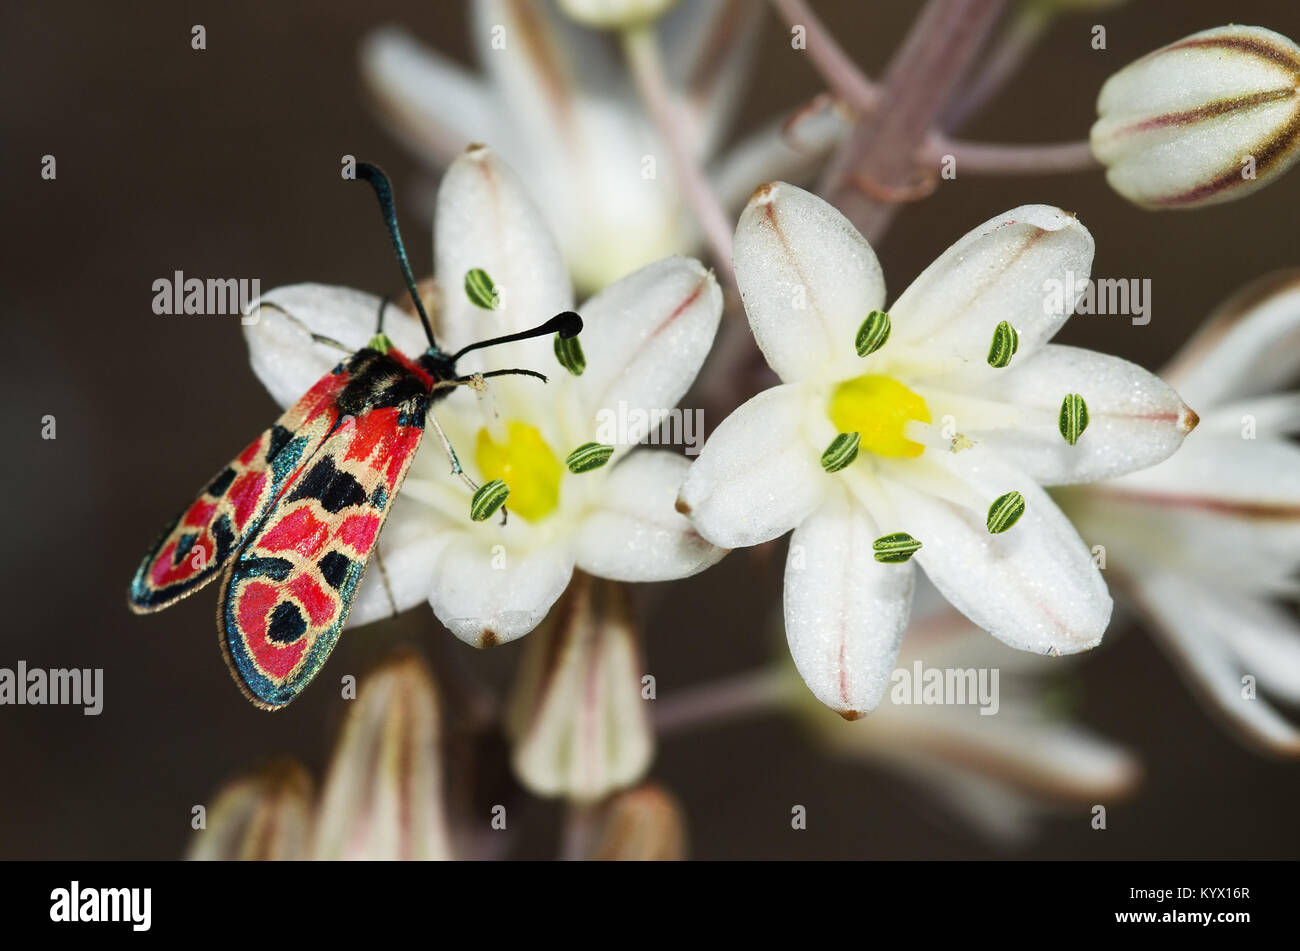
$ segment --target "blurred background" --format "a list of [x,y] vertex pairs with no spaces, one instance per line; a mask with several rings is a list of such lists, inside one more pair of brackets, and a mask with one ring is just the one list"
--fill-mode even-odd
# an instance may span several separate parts
[[[50,3],[10,5],[0,43],[7,78],[0,91],[3,132],[5,350],[4,557],[0,667],[104,667],[104,713],[87,718],[78,707],[0,706],[0,858],[179,858],[190,835],[190,811],[240,771],[272,755],[292,754],[321,776],[344,708],[333,686],[344,673],[362,673],[396,643],[415,645],[435,666],[464,662],[490,683],[508,683],[519,645],[479,653],[450,637],[425,609],[345,634],[320,680],[286,711],[269,716],[241,699],[220,658],[213,623],[215,592],[209,589],[162,614],[137,619],[125,607],[126,582],[162,523],[228,458],[274,418],[277,409],[250,372],[237,319],[155,317],[151,282],[170,275],[259,277],[263,288],[310,280],[393,294],[399,279],[371,198],[339,179],[340,156],[349,153],[385,166],[402,197],[416,195],[420,166],[379,124],[358,79],[357,44],[370,28],[392,22],[468,64],[467,18],[460,4],[381,0],[364,3]],[[1140,756],[1146,777],[1133,799],[1110,805],[1107,831],[1093,832],[1084,811],[1042,823],[1039,835],[1012,848],[996,846],[890,772],[827,756],[792,719],[773,715],[674,735],[662,742],[651,774],[684,803],[694,858],[1293,858],[1300,838],[1300,768],[1246,751],[1211,721],[1146,634],[1121,622],[1074,673],[1078,718]],[[878,252],[894,294],[968,228],[1018,203],[1045,201],[1077,212],[1098,240],[1094,275],[1152,279],[1154,316],[1146,327],[1102,318],[1071,321],[1059,338],[1159,368],[1219,300],[1253,277],[1296,263],[1300,173],[1294,172],[1255,197],[1193,213],[1143,213],[1109,191],[1100,173],[1031,179],[959,178],[901,213]],[[1135,0],[1114,10],[1060,19],[1003,96],[965,130],[964,137],[1015,143],[1085,138],[1103,79],[1133,58],[1192,32],[1235,20],[1300,37],[1300,8],[1288,0]],[[681,688],[759,665],[785,648],[772,632],[783,555],[735,554],[707,574],[641,595],[650,665],[662,698]],[[800,105],[823,87],[782,26],[768,16],[737,134]],[[878,77],[919,3],[821,0],[813,5],[860,64]],[[560,807],[536,802],[515,822],[521,856],[554,855]],[[405,226],[416,271],[430,271],[431,241],[407,197]],[[808,830],[790,830],[791,804],[807,806]],[[1108,49],[1089,47],[1092,23],[1107,25]],[[43,154],[57,156],[57,180],[40,179]],[[56,416],[58,439],[40,439],[40,418]],[[191,50],[192,25],[206,26],[207,50]]]

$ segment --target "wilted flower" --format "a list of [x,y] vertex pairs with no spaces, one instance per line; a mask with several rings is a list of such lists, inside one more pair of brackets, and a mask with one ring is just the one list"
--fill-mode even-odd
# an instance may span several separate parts
[[1111,599],[1089,550],[1041,485],[1092,481],[1151,465],[1172,453],[1196,419],[1174,392],[1153,375],[1119,358],[1047,343],[1069,316],[1073,299],[1054,304],[1049,289],[1074,277],[1085,284],[1094,250],[1091,235],[1073,216],[1045,205],[1022,206],[977,227],[930,266],[885,314],[881,271],[869,244],[835,208],[799,188],[776,183],[759,189],[742,216],[736,234],[735,269],[754,335],[768,362],[784,382],[741,405],[712,435],[682,486],[679,503],[704,537],[726,548],[759,544],[794,528],[785,575],[785,621],[792,655],[807,684],[821,701],[850,719],[874,709],[885,689],[910,612],[914,555],[943,595],[975,623],[1015,648],[1043,653],[1070,653],[1096,646],[1110,617]]
[[1104,84],[1097,103],[1099,118],[1090,132],[1094,156],[1107,167],[1107,179],[1113,188],[1135,204],[1154,209],[1196,207],[1243,197],[1277,178],[1300,157],[1300,48],[1287,37],[1265,28],[1232,25],[1199,32],[1154,52],[1121,69]]
[[[668,254],[691,251],[699,239],[693,220],[681,200],[667,148],[645,112],[628,77],[602,34],[578,26],[556,12],[554,4],[522,0],[483,0],[471,6],[471,39],[483,76],[476,76],[395,28],[384,28],[368,36],[361,57],[363,75],[395,132],[435,169],[445,166],[471,142],[490,141],[521,176],[555,232],[577,287],[590,292]],[[705,163],[717,151],[740,99],[761,11],[745,0],[687,1],[656,25],[667,51],[666,69],[696,162]]]
[[512,742],[514,770],[524,786],[536,794],[591,802],[638,780],[650,764],[654,744],[647,703],[641,696],[643,667],[638,634],[631,617],[622,585],[577,573],[569,588],[537,632],[526,643],[505,723]]
[[[470,492],[449,474],[448,461],[431,435],[413,461],[348,620],[357,625],[429,601],[440,620],[461,639],[481,647],[515,639],[538,625],[578,567],[597,576],[627,581],[667,580],[692,574],[717,561],[724,553],[701,539],[672,505],[688,461],[669,450],[627,450],[647,433],[650,412],[673,408],[691,384],[713,340],[723,299],[713,275],[692,259],[668,258],[643,268],[594,296],[584,305],[581,341],[587,369],[576,377],[559,365],[551,339],[531,339],[465,355],[457,367],[464,373],[504,366],[548,372],[550,383],[516,376],[491,379],[480,393],[458,386],[434,411],[475,482],[503,479],[510,487],[508,522],[470,520]],[[439,292],[432,308],[439,344],[450,353],[476,340],[524,330],[573,307],[572,289],[558,249],[516,177],[488,149],[476,146],[455,162],[444,177],[438,200],[435,273]],[[308,340],[302,330],[270,308],[262,308],[260,322],[246,327],[253,368],[276,400],[287,406],[338,361],[338,352]],[[303,324],[350,347],[362,347],[374,332],[379,299],[353,290],[299,284],[263,296]],[[570,454],[594,440],[604,415],[624,406],[640,411],[647,425],[635,432],[632,424],[605,466],[575,473],[564,463]],[[389,307],[384,330],[402,351],[415,355],[426,346],[415,319]],[[464,291],[465,276],[476,268],[489,274],[500,303],[494,311],[479,308]]]
[[1277,392],[1300,376],[1300,269],[1265,276],[1227,301],[1165,372],[1202,414],[1200,427],[1177,454],[1158,466],[1106,482],[1061,492],[1060,502],[1090,540],[1106,548],[1108,573],[1117,578],[1200,694],[1244,738],[1264,750],[1300,756],[1300,729],[1265,697],[1300,704],[1300,626],[1290,605],[1300,593],[1300,449],[1287,437],[1300,429],[1300,392]]
[[[1108,805],[1134,791],[1141,770],[1130,753],[1073,723],[1061,708],[1060,692],[1048,678],[1061,669],[1042,656],[1009,650],[987,638],[952,610],[939,609],[913,622],[899,657],[892,688],[874,714],[861,723],[846,724],[828,715],[823,708],[809,709],[807,720],[821,739],[842,754],[881,764],[916,781],[930,794],[993,837],[1008,841],[1026,836],[1039,816],[1073,811],[1081,822],[1091,821],[1093,805]],[[973,692],[961,702],[925,703],[918,696],[921,687],[910,680],[918,668],[927,673],[996,674],[992,706],[978,704]]]

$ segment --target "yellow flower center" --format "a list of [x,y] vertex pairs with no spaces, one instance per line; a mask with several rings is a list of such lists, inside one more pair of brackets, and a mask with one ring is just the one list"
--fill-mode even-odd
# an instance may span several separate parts
[[837,385],[829,403],[829,417],[840,432],[859,432],[860,448],[882,456],[895,457],[915,457],[923,454],[924,446],[904,436],[905,425],[910,421],[931,422],[931,416],[924,400],[917,394],[893,378],[879,375],[864,375]]
[[479,470],[485,480],[502,479],[509,485],[511,491],[506,503],[510,511],[530,521],[536,521],[550,514],[558,503],[560,483],[564,471],[562,465],[535,427],[516,420],[508,422],[505,442],[497,443],[485,428],[477,434],[475,459]]

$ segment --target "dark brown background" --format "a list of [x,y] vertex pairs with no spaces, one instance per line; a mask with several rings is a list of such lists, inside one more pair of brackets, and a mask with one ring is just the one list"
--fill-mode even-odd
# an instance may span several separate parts
[[[9,5],[2,34],[4,245],[5,560],[0,665],[105,667],[105,712],[93,719],[76,708],[0,707],[0,857],[173,857],[185,848],[191,804],[208,801],[221,782],[266,755],[294,753],[319,777],[343,706],[327,683],[365,666],[395,642],[414,643],[435,658],[454,652],[492,679],[508,673],[515,648],[480,654],[453,641],[424,610],[344,636],[324,678],[286,712],[267,716],[240,699],[217,653],[210,590],[157,617],[135,618],[124,609],[125,584],[152,534],[213,470],[274,416],[274,405],[251,375],[237,322],[227,318],[161,318],[151,314],[151,281],[180,268],[192,276],[259,276],[265,288],[309,279],[387,292],[397,280],[371,203],[341,185],[338,156],[347,152],[385,164],[402,192],[417,167],[370,116],[357,77],[355,47],[364,30],[387,20],[406,24],[429,43],[464,56],[464,13],[457,4],[388,0],[303,5],[246,1],[180,5],[159,0],[129,5],[86,2]],[[1205,717],[1144,633],[1117,629],[1082,668],[1082,715],[1103,734],[1126,741],[1147,761],[1147,782],[1135,801],[1111,809],[1108,832],[1092,832],[1084,816],[1049,823],[1036,843],[1009,854],[1042,857],[1295,857],[1300,769],[1242,751]],[[895,293],[953,239],[994,213],[1031,200],[1076,210],[1097,238],[1096,274],[1153,279],[1155,316],[1145,328],[1103,319],[1073,321],[1061,337],[1159,367],[1216,301],[1253,276],[1296,262],[1297,172],[1252,199],[1197,213],[1144,214],[1109,192],[1099,174],[1030,180],[959,179],[902,214],[879,253]],[[1001,854],[887,773],[824,758],[795,725],[775,717],[674,738],[663,745],[652,773],[683,798],[697,857],[974,857]],[[1186,34],[1235,19],[1300,37],[1300,10],[1289,0],[1135,2],[1115,11],[1060,21],[1007,94],[967,131],[972,137],[1051,142],[1086,135],[1097,89],[1109,73],[1142,53]],[[757,600],[715,596],[752,587],[753,561],[735,555],[709,575],[671,586],[650,616],[649,649],[662,697],[678,687],[757,664],[769,651],[766,617]],[[877,75],[915,7],[911,2],[817,2],[853,54]],[[742,126],[796,104],[819,88],[806,60],[771,21]],[[549,855],[557,812],[548,806],[528,813],[524,853]],[[429,237],[407,222],[414,259],[429,261]],[[1109,50],[1096,53],[1088,45],[1090,23],[1108,24]],[[791,832],[788,809],[796,801],[809,807],[809,830]],[[58,441],[40,440],[40,416],[57,415]],[[190,50],[191,24],[207,26],[208,50]],[[40,157],[57,155],[58,180],[40,180]],[[761,575],[775,603],[779,574]]]

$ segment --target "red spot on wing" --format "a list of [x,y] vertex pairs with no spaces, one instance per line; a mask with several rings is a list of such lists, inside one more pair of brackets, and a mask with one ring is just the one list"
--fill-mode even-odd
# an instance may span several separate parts
[[287,584],[287,590],[304,608],[312,626],[319,626],[334,617],[338,609],[337,599],[321,587],[314,578],[305,573],[300,573]]
[[202,527],[207,525],[211,520],[217,506],[217,502],[208,502],[201,498],[193,503],[182,519],[182,524],[194,527]]
[[206,534],[196,540],[179,564],[172,565],[180,538],[170,541],[156,557],[149,570],[149,579],[155,588],[160,588],[189,579],[211,564],[215,551],[215,544]]
[[235,527],[242,532],[256,508],[269,476],[265,470],[245,472],[234,481],[227,494],[234,510]]
[[274,680],[282,682],[298,664],[307,648],[307,638],[301,638],[289,644],[275,644],[267,638],[267,618],[280,602],[280,592],[278,586],[255,580],[243,585],[238,594],[237,616],[240,632],[248,649],[259,669]]
[[336,536],[340,542],[359,554],[366,554],[373,546],[381,525],[382,519],[378,514],[369,512],[347,517],[341,525]]
[[236,461],[240,466],[247,467],[253,463],[259,456],[263,443],[262,436],[255,440],[238,456]]
[[325,546],[329,537],[329,525],[316,518],[308,505],[301,505],[268,527],[256,543],[258,549],[273,554],[289,551],[297,552],[307,559],[314,559]]

